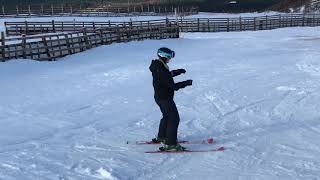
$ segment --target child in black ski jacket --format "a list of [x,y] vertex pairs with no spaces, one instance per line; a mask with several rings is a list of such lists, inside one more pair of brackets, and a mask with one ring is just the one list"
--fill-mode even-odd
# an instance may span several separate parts
[[160,59],[153,60],[149,68],[152,73],[153,78],[154,96],[156,102],[160,108],[163,117],[160,122],[158,134],[157,138],[152,139],[153,142],[160,143],[158,142],[164,143],[164,146],[160,148],[160,150],[167,151],[176,151],[183,150],[186,149],[177,143],[177,132],[180,120],[178,111],[174,101],[174,91],[176,91],[187,86],[192,86],[192,80],[188,80],[176,83],[174,82],[173,77],[177,76],[186,72],[184,69],[179,69],[170,71],[167,64],[175,55],[174,51],[167,48],[160,48],[157,54]]

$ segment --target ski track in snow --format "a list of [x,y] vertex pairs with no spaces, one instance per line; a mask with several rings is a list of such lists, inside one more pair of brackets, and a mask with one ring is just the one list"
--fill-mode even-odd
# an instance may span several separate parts
[[[0,80],[3,86],[0,90],[0,179],[12,180],[19,179],[31,180],[38,179],[76,180],[81,179],[118,179],[122,180],[141,179],[264,179],[320,179],[320,146],[319,141],[320,125],[318,112],[320,96],[319,73],[320,65],[317,61],[319,47],[317,41],[305,40],[305,35],[310,39],[320,36],[319,28],[288,28],[270,31],[208,34],[204,33],[184,34],[182,39],[170,40],[134,42],[104,46],[71,56],[55,62],[13,61],[0,64]],[[151,75],[148,68],[155,51],[160,46],[167,46],[176,50],[177,56],[170,64],[171,69],[184,67],[188,73],[174,79],[178,81],[190,78],[194,80],[194,85],[176,92],[175,100],[181,116],[179,139],[198,139],[213,137],[218,141],[214,146],[226,146],[225,152],[166,155],[168,154],[150,155],[142,152],[157,149],[157,145],[140,146],[125,143],[129,141],[151,139],[157,132],[160,115],[159,109],[154,102]],[[209,145],[186,145],[192,148],[206,149]]]

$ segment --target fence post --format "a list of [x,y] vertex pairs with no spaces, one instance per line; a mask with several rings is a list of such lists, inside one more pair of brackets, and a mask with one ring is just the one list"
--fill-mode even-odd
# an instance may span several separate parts
[[25,34],[29,34],[28,26],[28,22],[26,20],[25,22]]
[[216,32],[216,23],[217,22],[213,21],[213,32]]
[[83,28],[83,33],[85,41],[86,47],[86,49],[90,49],[91,48],[89,42],[88,36],[87,33],[86,28]]
[[312,23],[313,21],[313,26],[316,26],[315,21],[315,14],[313,14],[313,19]]
[[1,45],[4,46],[5,44],[5,36],[4,32],[1,32]]
[[23,58],[26,59],[26,36],[24,33],[22,36],[22,46]]
[[58,45],[59,53],[61,53],[57,56],[55,57],[62,57],[63,55],[62,46],[61,45],[61,41],[59,40],[61,40],[59,35],[56,35],[57,39],[56,40],[58,44],[57,47]]
[[[184,23],[183,25],[182,17],[180,17],[180,23],[178,24],[181,29],[181,33],[183,31]],[[187,30],[188,32],[188,29]]]
[[72,16],[73,13],[73,9],[71,4],[70,9],[70,13]]
[[148,21],[148,26],[147,30],[148,28],[148,33],[150,33],[146,36],[148,36],[148,38],[152,39],[153,36],[151,27],[150,26],[150,21]]
[[36,47],[37,53],[37,60],[40,60],[41,56],[40,47],[40,42],[38,42]]
[[100,28],[99,31],[97,33],[99,34],[101,45],[104,45],[103,32],[102,28],[101,30]]
[[6,7],[2,6],[2,14],[5,15],[5,8]]
[[283,27],[281,25],[281,14],[279,14],[279,28]]
[[197,18],[197,30],[198,28],[197,32],[200,32],[200,20],[201,19]]
[[239,19],[240,31],[242,31],[242,19],[240,15]]
[[135,29],[137,34],[136,35],[136,40],[140,41],[141,39],[141,27],[142,23],[141,21],[139,26],[137,23],[136,28],[137,29]]
[[175,37],[178,38],[180,37],[180,30],[178,25],[176,23],[175,28],[175,34],[176,32]]
[[117,38],[117,42],[120,43],[121,41],[121,37],[120,28],[118,24],[116,26]]
[[230,28],[230,20],[231,19],[227,18],[227,32],[229,32]]
[[169,27],[169,23],[170,23],[168,18],[167,16],[165,20],[166,26],[167,27]]
[[305,26],[305,14],[303,14],[303,19],[302,26]]
[[268,28],[268,15],[266,15],[266,21],[265,30],[269,29]]
[[54,33],[56,32],[55,27],[55,22],[56,21],[52,20],[52,29]]
[[51,56],[49,50],[47,41],[45,36],[41,38],[43,39],[42,40],[44,45],[45,51],[47,55],[47,56],[51,61]]
[[42,16],[44,13],[44,8],[42,3],[41,5],[41,12]]
[[51,6],[51,14],[53,17],[54,13],[54,8],[52,4]]
[[256,24],[257,26],[256,21],[256,17],[254,17],[254,31],[256,31]]
[[[7,22],[4,22],[5,30],[5,34],[8,35],[9,31],[7,24]],[[16,29],[16,31],[17,31],[17,30]]]
[[2,62],[4,62],[6,57],[5,56],[5,36],[4,32],[1,32],[1,50],[2,58]]
[[129,26],[132,32],[133,28],[133,22],[131,18],[130,17]]

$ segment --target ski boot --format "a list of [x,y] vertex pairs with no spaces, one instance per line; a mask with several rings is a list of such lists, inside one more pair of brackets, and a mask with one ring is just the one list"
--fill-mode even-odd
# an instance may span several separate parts
[[165,143],[165,139],[163,138],[153,138],[152,141],[154,143],[159,143],[164,144]]
[[160,151],[183,151],[187,149],[179,144],[175,145],[167,145],[165,144],[164,146],[159,148]]

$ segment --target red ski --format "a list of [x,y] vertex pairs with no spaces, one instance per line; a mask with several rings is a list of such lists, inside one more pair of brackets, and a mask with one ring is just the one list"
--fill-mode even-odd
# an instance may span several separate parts
[[201,152],[213,152],[224,151],[225,149],[224,147],[220,147],[218,148],[211,149],[205,150],[190,150],[186,149],[188,150],[178,151],[162,151],[158,150],[154,151],[147,151],[144,153],[164,153],[162,154],[168,153],[173,154],[182,153],[186,153]]
[[[216,141],[212,138],[207,138],[209,139],[199,140],[179,140],[178,143],[181,144],[214,144],[215,142]],[[135,144],[138,145],[145,145],[152,144],[150,145],[155,144],[159,144],[161,143],[157,143],[150,141],[136,141]],[[128,142],[127,140],[127,144],[130,144],[129,140]]]

